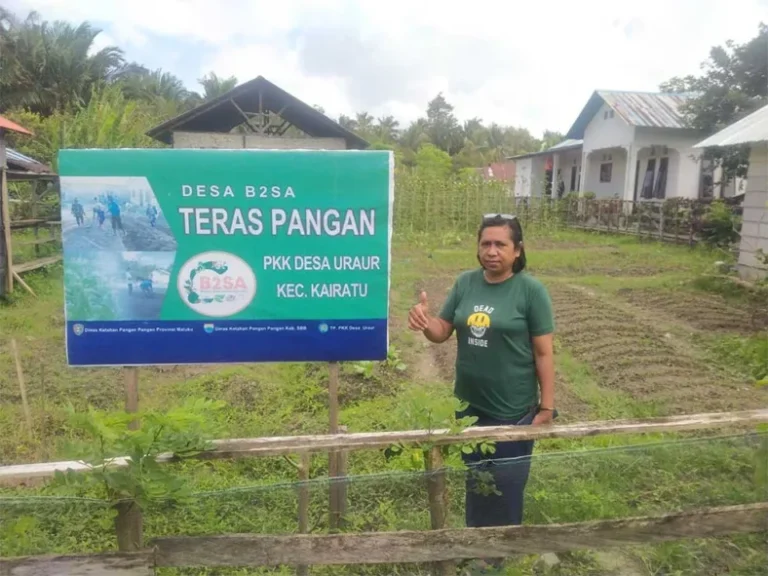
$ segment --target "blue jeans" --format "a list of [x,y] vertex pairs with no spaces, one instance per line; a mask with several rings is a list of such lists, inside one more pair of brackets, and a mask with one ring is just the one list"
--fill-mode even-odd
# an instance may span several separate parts
[[[466,527],[477,527],[521,525],[523,516],[524,490],[529,477],[534,441],[521,441],[495,442],[495,453],[482,455],[479,451],[461,455],[468,468],[466,480]],[[473,416],[478,418],[475,426],[530,425],[534,416],[533,410],[518,420],[497,420],[471,407],[456,417]]]

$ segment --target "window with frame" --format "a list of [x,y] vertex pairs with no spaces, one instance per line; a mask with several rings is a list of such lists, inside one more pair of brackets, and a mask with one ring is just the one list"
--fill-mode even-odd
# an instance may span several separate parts
[[656,164],[656,158],[648,158],[646,169],[643,179],[641,194],[641,199],[653,199],[653,186]]
[[600,164],[600,183],[610,183],[612,176],[612,162],[609,162]]
[[700,188],[699,194],[702,199],[714,198],[715,183],[714,182],[714,173],[715,165],[710,159],[704,159],[701,163]]
[[659,165],[653,191],[653,199],[664,199],[666,195],[666,189],[669,157],[663,157],[659,159]]
[[666,198],[666,189],[668,177],[669,156],[665,156],[658,158],[652,157],[647,160],[646,169],[643,177],[640,194],[640,198],[648,200],[655,199],[662,200]]

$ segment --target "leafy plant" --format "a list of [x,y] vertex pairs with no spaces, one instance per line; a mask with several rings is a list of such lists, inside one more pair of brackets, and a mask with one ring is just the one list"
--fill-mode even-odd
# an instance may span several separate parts
[[[472,416],[458,417],[469,405],[455,397],[435,397],[430,391],[423,389],[417,389],[409,392],[400,404],[397,412],[399,418],[408,429],[416,429],[432,431],[444,428],[451,435],[459,434],[467,427],[475,423],[478,419]],[[406,460],[412,469],[419,469],[424,466],[427,454],[434,444],[429,442],[414,444],[398,443],[389,448],[389,453],[398,455]],[[484,453],[492,453],[496,450],[492,442],[473,443],[469,442],[464,444],[442,446],[441,450],[445,456],[454,451],[469,453],[478,448]]]
[[407,366],[402,360],[400,355],[400,351],[394,346],[390,346],[386,362],[386,366],[400,372],[407,370]]
[[360,376],[366,380],[375,380],[378,378],[377,365],[389,370],[394,370],[398,372],[403,372],[407,369],[407,365],[402,361],[399,350],[395,346],[390,346],[387,358],[384,362],[378,363],[370,361],[360,361],[351,364],[349,370],[354,374]]
[[[214,432],[212,413],[222,409],[225,403],[201,399],[193,399],[165,412],[151,411],[136,414],[104,412],[89,408],[87,412],[76,412],[72,406],[68,407],[68,432],[76,438],[67,448],[71,456],[92,466],[91,473],[57,472],[54,482],[95,493],[114,503],[124,500],[133,500],[142,508],[156,501],[184,501],[189,495],[188,483],[173,473],[172,468],[159,462],[159,456],[168,454],[178,458],[189,457],[211,447],[210,442]],[[136,419],[140,420],[140,427],[135,430],[129,429],[129,424]]]
[[735,366],[740,366],[742,370],[756,380],[759,385],[768,385],[768,340],[768,336],[758,335],[746,338],[733,336],[719,339],[713,347],[714,353],[722,362]]
[[740,228],[740,220],[726,204],[721,200],[715,200],[709,207],[702,218],[700,234],[704,242],[709,246],[725,248],[738,241],[740,236],[739,232]]

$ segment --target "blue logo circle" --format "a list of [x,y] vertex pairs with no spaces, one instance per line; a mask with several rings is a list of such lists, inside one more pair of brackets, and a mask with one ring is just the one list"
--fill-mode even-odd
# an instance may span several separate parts
[[318,328],[321,333],[327,333],[329,329],[328,325],[326,323],[323,323],[319,324]]

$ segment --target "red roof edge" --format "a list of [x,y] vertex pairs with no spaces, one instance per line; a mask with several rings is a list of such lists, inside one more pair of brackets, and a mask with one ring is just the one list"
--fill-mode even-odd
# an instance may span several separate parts
[[27,135],[33,135],[33,133],[25,128],[6,118],[0,115],[0,129],[3,129]]

